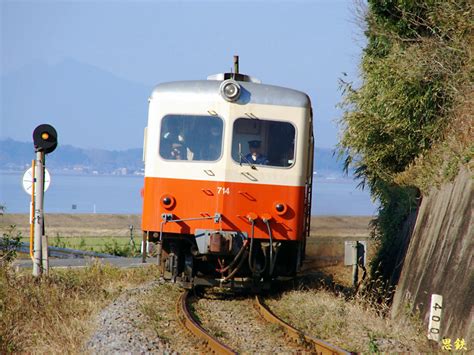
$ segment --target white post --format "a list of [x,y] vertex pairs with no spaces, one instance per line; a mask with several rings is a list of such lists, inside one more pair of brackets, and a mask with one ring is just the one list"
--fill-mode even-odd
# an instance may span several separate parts
[[35,225],[34,234],[34,253],[33,276],[37,277],[42,275],[42,240],[44,228],[43,213],[44,178],[44,152],[38,151],[37,150],[36,155],[35,184],[35,202],[34,221]]

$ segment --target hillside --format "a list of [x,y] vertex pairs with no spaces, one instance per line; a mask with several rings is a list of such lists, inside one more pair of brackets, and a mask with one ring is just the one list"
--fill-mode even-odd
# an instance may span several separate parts
[[[49,169],[59,171],[57,170],[68,171],[78,173],[97,173],[101,174],[108,173],[131,173],[138,172],[143,168],[142,155],[142,149],[131,149],[120,151],[112,151],[101,149],[84,149],[60,144],[56,150],[47,156],[47,165]],[[31,161],[34,157],[34,149],[32,143],[19,142],[9,139],[5,140],[0,140],[0,169],[14,171],[22,171],[31,165]],[[127,169],[123,172],[121,169]]]

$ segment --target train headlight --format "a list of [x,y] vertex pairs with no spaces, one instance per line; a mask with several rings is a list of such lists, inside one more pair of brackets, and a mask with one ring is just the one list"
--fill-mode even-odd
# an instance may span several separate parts
[[241,88],[239,84],[236,81],[232,80],[227,80],[223,82],[222,83],[220,87],[220,92],[223,98],[228,101],[232,102],[237,100],[240,96],[241,92]]
[[283,215],[287,212],[288,208],[288,206],[283,202],[279,202],[281,201],[274,203],[274,207],[278,215],[282,216]]
[[161,206],[168,210],[169,210],[173,209],[176,203],[176,201],[174,197],[168,194],[161,196],[160,201]]

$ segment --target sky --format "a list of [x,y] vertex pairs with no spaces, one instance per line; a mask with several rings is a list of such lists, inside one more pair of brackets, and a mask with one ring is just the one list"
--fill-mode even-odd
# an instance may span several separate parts
[[[349,79],[356,79],[359,60],[364,43],[363,35],[356,21],[354,1],[133,1],[13,1],[1,0],[1,48],[0,77],[5,78],[21,73],[33,65],[38,70],[45,70],[41,63],[53,68],[67,60],[93,67],[134,84],[139,84],[151,88],[158,83],[177,80],[205,79],[208,75],[231,70],[233,54],[240,55],[240,71],[258,78],[264,83],[288,87],[306,92],[311,97],[315,116],[316,146],[333,148],[338,140],[336,121],[342,113],[335,107],[341,99],[338,80],[347,72]],[[119,146],[107,141],[84,142],[83,146],[108,149],[141,147],[142,135],[133,133],[133,138]],[[23,128],[15,130],[15,116],[2,114],[0,123],[11,138],[26,141],[30,136]],[[64,120],[60,125],[67,143],[79,145],[73,138],[75,127]],[[7,86],[2,84],[0,95],[2,107],[7,97]],[[112,133],[120,134],[120,125],[110,125]],[[140,117],[136,126],[146,126],[146,117]],[[146,116],[146,98],[143,103]]]

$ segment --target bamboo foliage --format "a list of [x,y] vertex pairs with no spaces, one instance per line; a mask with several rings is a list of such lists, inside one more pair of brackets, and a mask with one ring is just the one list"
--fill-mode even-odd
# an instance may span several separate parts
[[[385,268],[387,278],[393,263],[391,250],[399,246],[397,237],[408,214],[416,208],[419,191],[431,187],[433,181],[442,182],[441,175],[445,178],[454,176],[460,165],[470,161],[472,157],[473,136],[464,132],[473,132],[472,102],[473,65],[472,50],[474,21],[472,3],[468,1],[444,0],[369,0],[364,12],[365,32],[368,41],[361,60],[360,69],[361,80],[358,86],[346,79],[341,80],[343,115],[339,122],[341,130],[339,148],[340,156],[346,156],[345,167],[354,169],[356,177],[365,185],[370,187],[372,196],[381,202],[379,215],[374,222],[374,235],[381,240],[381,250],[375,262]],[[444,164],[450,169],[449,174],[442,172]],[[434,154],[443,154],[442,158],[433,158]],[[439,148],[449,144],[449,149]],[[432,171],[442,171],[436,175]]]

